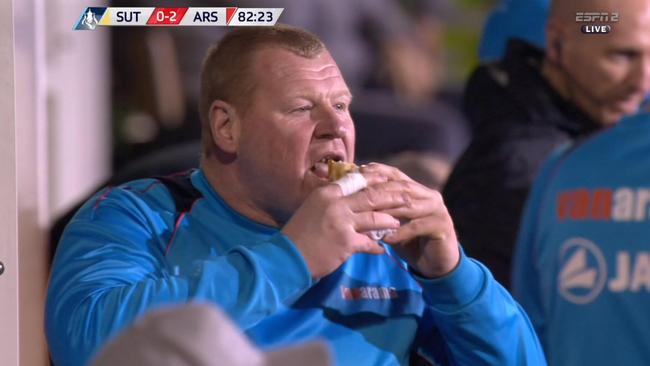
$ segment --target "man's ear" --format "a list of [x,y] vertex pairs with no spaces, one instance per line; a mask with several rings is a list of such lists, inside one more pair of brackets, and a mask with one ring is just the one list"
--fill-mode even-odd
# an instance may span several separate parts
[[216,100],[211,104],[208,116],[213,141],[218,148],[225,152],[233,154],[237,152],[239,143],[239,139],[241,128],[241,122],[234,107],[230,104],[221,100]]
[[563,27],[557,19],[549,19],[546,30],[546,58],[554,64],[561,64],[562,52],[563,44],[565,37],[564,33],[565,31]]

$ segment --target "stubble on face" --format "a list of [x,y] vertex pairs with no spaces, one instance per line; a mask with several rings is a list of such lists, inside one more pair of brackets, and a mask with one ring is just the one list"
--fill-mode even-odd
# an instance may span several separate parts
[[[250,97],[251,102],[242,118],[241,146],[238,155],[239,177],[250,200],[250,206],[264,212],[278,224],[286,221],[313,190],[326,183],[314,177],[311,169],[318,154],[335,153],[347,160],[354,159],[354,128],[347,110],[344,115],[332,114],[331,105],[340,100],[349,102],[350,98],[348,89],[335,62],[326,51],[311,59],[298,56],[284,49],[270,48],[258,51],[254,70],[256,89]],[[320,130],[337,128],[348,132],[342,137],[322,137]]]
[[[562,94],[578,106],[600,124],[605,125],[616,123],[625,115],[634,113],[650,88],[650,1],[646,0],[586,0],[564,1],[557,0],[553,3],[549,25],[562,35],[549,36],[549,51],[557,55],[560,75],[554,84]],[[612,33],[603,35],[595,34],[589,35],[580,33],[580,24],[575,21],[575,11],[587,11],[591,9],[619,15],[619,21],[611,23]]]

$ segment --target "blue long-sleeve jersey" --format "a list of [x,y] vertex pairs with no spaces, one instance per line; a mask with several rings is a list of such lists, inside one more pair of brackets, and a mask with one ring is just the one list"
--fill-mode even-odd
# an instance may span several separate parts
[[550,365],[650,365],[650,240],[650,115],[641,115],[626,120],[579,145],[567,147],[555,153],[544,166],[529,197],[519,236],[513,267],[513,293],[528,313],[539,335]]
[[268,348],[319,338],[327,340],[338,365],[407,365],[411,353],[415,351],[441,365],[544,365],[543,353],[527,316],[483,266],[463,256],[458,267],[447,276],[434,280],[417,279],[395,255],[355,254],[333,273],[317,281],[313,280],[303,258],[292,242],[279,229],[254,222],[231,209],[210,185],[201,170],[195,170],[188,179],[195,199],[183,206],[159,180],[147,179],[103,190],[85,204],[66,229],[55,257],[46,307],[46,332],[54,364],[69,366],[84,365],[107,339],[134,321],[137,316],[157,306],[194,300],[212,302],[223,308],[258,346]]

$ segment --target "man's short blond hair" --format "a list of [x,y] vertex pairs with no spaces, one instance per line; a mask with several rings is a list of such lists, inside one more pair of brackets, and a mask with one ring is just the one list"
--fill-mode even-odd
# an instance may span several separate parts
[[317,36],[303,29],[285,25],[261,27],[241,27],[229,32],[216,44],[209,49],[202,65],[199,110],[202,127],[202,153],[204,157],[211,155],[215,149],[210,126],[210,107],[215,100],[222,100],[233,105],[241,112],[245,112],[247,103],[255,87],[254,75],[252,62],[254,54],[262,48],[277,47],[290,51],[297,55],[307,58],[313,58],[325,50],[325,46]]

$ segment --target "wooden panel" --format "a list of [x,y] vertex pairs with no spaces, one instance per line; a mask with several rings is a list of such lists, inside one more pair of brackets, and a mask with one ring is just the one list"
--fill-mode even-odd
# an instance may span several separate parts
[[0,182],[0,220],[3,228],[0,232],[0,260],[4,265],[4,271],[0,277],[0,350],[1,364],[9,366],[18,365],[18,317],[18,266],[17,221],[16,161],[15,140],[14,80],[13,15],[12,1],[0,1],[0,96],[0,132],[0,170],[2,178]]

